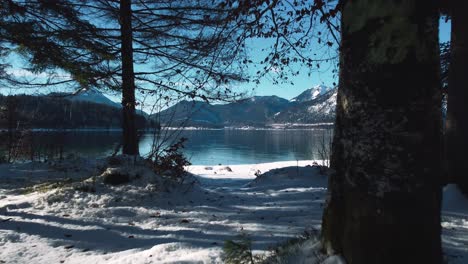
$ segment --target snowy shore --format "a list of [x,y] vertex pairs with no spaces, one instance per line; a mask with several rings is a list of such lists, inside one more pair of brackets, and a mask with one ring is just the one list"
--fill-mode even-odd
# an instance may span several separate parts
[[[67,178],[74,182],[96,174],[103,165],[98,161],[83,160],[62,164],[29,163],[13,165],[0,165],[0,263],[223,263],[222,250],[224,242],[245,233],[252,241],[252,247],[255,253],[266,253],[277,244],[298,236],[306,230],[319,230],[326,191],[327,177],[319,167],[314,165],[314,161],[292,161],[247,165],[188,166],[186,170],[192,174],[181,186],[167,186],[150,171],[140,167],[131,169],[138,177],[129,184],[116,186],[97,185],[96,192],[83,192],[71,188],[45,189],[29,187],[45,180],[52,182]],[[449,263],[466,263],[468,259],[468,201],[460,195],[454,186],[447,186],[444,193],[442,225],[444,250]],[[313,263],[313,253],[302,250],[301,256],[290,257],[290,263]],[[304,249],[313,248],[314,245],[306,244]]]

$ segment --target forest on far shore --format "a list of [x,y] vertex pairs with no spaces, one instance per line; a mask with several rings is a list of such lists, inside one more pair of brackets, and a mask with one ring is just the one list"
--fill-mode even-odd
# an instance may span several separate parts
[[[90,129],[94,128],[105,129],[120,129],[122,126],[122,109],[97,103],[82,101],[72,101],[62,97],[35,96],[29,95],[22,95],[8,96],[0,95],[0,128],[5,129],[31,129],[35,128],[46,129]],[[148,120],[142,115],[136,115],[136,122],[138,129],[152,128],[156,126],[151,126],[152,122]]]

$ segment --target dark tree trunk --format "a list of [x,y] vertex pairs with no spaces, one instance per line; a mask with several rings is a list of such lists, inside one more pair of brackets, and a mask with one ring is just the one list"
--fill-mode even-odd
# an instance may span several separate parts
[[11,95],[10,95],[6,97],[6,98],[8,131],[8,163],[13,162],[14,160],[15,145],[16,145],[18,131],[17,130],[17,123],[18,115],[17,111],[18,101],[16,97]]
[[448,105],[446,126],[447,148],[448,173],[449,181],[457,183],[465,193],[468,193],[468,164],[465,153],[468,148],[468,50],[468,15],[465,13],[468,9],[468,1],[450,1],[450,11],[452,19],[451,23],[451,54],[449,70]]
[[135,108],[136,104],[135,97],[135,87],[133,61],[133,47],[132,26],[131,19],[132,15],[131,4],[131,0],[120,0],[120,14],[121,34],[122,76],[122,85],[123,127],[123,154],[134,155],[139,155],[139,151],[137,131],[135,119]]
[[342,34],[339,89],[335,133],[332,149],[331,166],[333,172],[330,177],[327,204],[323,217],[322,238],[324,249],[330,254],[341,253],[349,264],[412,263],[442,263],[440,229],[442,127],[441,110],[440,71],[438,51],[438,17],[436,0],[345,0],[342,12]]

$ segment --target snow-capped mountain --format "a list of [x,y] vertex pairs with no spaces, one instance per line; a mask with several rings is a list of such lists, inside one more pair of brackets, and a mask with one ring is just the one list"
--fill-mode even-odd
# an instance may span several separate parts
[[316,113],[320,112],[324,115],[329,115],[334,113],[336,109],[337,97],[337,89],[332,89],[334,90],[328,90],[327,92],[311,101],[311,104],[307,109],[309,113]]
[[308,124],[334,122],[336,102],[337,89],[323,86],[317,86],[302,93],[293,100],[288,100],[275,96],[257,96],[232,103],[212,105],[206,102],[194,101],[183,101],[165,110],[158,114],[153,115],[152,118],[160,120],[163,124],[171,121],[180,121],[189,126],[212,127],[235,126],[267,126],[270,124],[285,123]]
[[300,102],[295,104],[281,112],[277,113],[275,116],[275,123],[295,123],[300,124],[323,123],[329,123],[334,122],[335,116],[335,112],[337,96],[337,88],[328,88],[326,92],[316,97],[312,100]]
[[333,88],[323,85],[318,85],[314,87],[306,90],[297,96],[292,99],[291,98],[291,102],[295,102],[300,103],[310,101],[315,99],[322,95],[323,95]]
[[83,101],[90,102],[107,105],[110,106],[119,108],[123,107],[118,103],[111,100],[106,96],[102,93],[96,89],[91,88],[89,89],[83,89],[78,92],[78,93],[67,96],[66,99],[73,101]]

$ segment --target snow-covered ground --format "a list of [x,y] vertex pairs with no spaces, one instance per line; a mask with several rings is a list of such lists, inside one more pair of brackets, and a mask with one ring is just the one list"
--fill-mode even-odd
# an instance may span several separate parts
[[458,189],[455,185],[449,185],[444,188],[442,207],[442,240],[444,252],[448,263],[455,263],[459,264],[468,263],[468,200]]
[[[78,191],[69,186],[78,186],[82,180],[92,175],[99,175],[106,167],[105,161],[91,161],[77,159],[57,164],[31,163],[12,165],[0,165],[0,263],[218,263],[222,263],[222,248],[225,240],[235,239],[243,233],[251,239],[254,252],[262,253],[279,243],[298,236],[306,229],[320,229],[321,218],[327,181],[319,166],[313,166],[313,161],[293,161],[248,165],[191,166],[186,169],[192,174],[182,185],[170,185],[145,167],[138,165],[125,167],[135,179],[129,184],[117,186],[102,185],[99,177],[95,179],[96,193]],[[450,263],[468,263],[468,201],[460,195],[454,186],[448,186],[444,192],[443,229],[444,249]],[[55,189],[43,185],[35,188],[24,188],[46,181],[52,182],[60,181],[61,188]],[[311,242],[303,245],[298,251],[306,255],[317,245]],[[291,263],[311,263],[300,256],[290,258]],[[329,259],[329,263],[338,263],[340,259]]]

